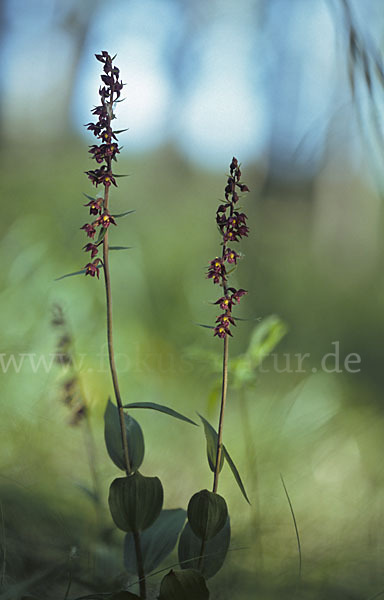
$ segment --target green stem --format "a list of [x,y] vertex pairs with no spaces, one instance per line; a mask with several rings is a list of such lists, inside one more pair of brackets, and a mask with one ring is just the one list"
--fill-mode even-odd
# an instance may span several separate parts
[[[212,491],[216,494],[218,487],[219,475],[223,443],[222,445],[224,415],[227,393],[228,369],[228,335],[224,338],[223,355],[223,369],[222,378],[221,401],[218,432],[216,458],[214,476],[213,487]],[[198,565],[198,569],[201,570],[206,544],[206,540],[204,537],[202,540]]]
[[[126,476],[129,477],[132,472],[129,454],[128,444],[125,427],[125,422],[123,404],[121,398],[115,361],[113,339],[112,316],[112,301],[110,277],[109,262],[109,252],[108,229],[103,239],[103,265],[105,280],[107,319],[107,333],[109,362],[114,391],[119,413],[122,444],[124,455]],[[139,532],[133,532],[136,553],[137,567],[140,589],[140,597],[144,600],[146,599],[146,584]],[[105,186],[104,201],[104,210],[108,211],[109,191],[109,187]],[[108,163],[108,170],[112,176],[111,161],[109,158]]]
[[219,421],[217,445],[216,461],[215,466],[213,488],[212,492],[217,493],[221,459],[222,457],[222,443],[223,431],[224,415],[227,393],[228,371],[228,335],[224,338],[223,357],[222,388],[221,391],[221,401]]
[[[112,319],[112,304],[111,291],[108,250],[109,252],[108,235],[108,230],[103,239],[103,264],[105,280],[107,315],[107,330],[108,350],[109,362],[114,391],[119,413],[120,426],[121,432],[122,444],[125,462],[125,470],[128,477],[131,473],[131,468],[129,456],[129,451],[125,428],[125,424],[123,406],[121,398],[118,380],[115,361],[113,340]],[[108,196],[108,189],[106,187],[104,205],[105,209],[107,208]]]

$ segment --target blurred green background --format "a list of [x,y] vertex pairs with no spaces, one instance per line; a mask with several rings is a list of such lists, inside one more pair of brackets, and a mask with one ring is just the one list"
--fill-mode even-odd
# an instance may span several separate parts
[[[129,174],[111,194],[113,212],[136,209],[111,232],[112,243],[134,247],[111,255],[115,341],[122,393],[126,402],[149,401],[166,404],[194,419],[198,410],[216,425],[218,415],[217,370],[222,344],[197,323],[213,324],[217,291],[205,277],[205,267],[218,251],[219,238],[214,218],[233,153],[242,161],[243,178],[252,191],[244,200],[251,233],[240,245],[245,257],[233,277],[235,284],[250,291],[236,312],[243,318],[229,347],[232,359],[245,353],[258,320],[277,314],[288,330],[261,368],[255,362],[246,385],[230,383],[224,440],[241,473],[252,504],[248,507],[227,468],[223,471],[219,488],[228,501],[234,535],[225,568],[209,583],[213,598],[352,598],[368,599],[384,589],[383,359],[384,309],[382,177],[383,21],[381,1],[264,0],[216,1],[74,2],[3,0],[0,4],[2,69],[0,102],[1,160],[1,326],[0,373],[2,394],[0,500],[1,598],[16,598],[33,591],[42,598],[65,597],[70,552],[74,579],[69,598],[91,590],[108,591],[118,580],[125,583],[121,552],[122,537],[113,528],[106,506],[109,483],[117,474],[104,449],[102,415],[112,388],[106,362],[104,283],[81,276],[55,281],[57,277],[85,266],[83,225],[88,218],[82,193],[92,193],[84,171],[92,167],[86,151],[94,138],[82,130],[97,99],[99,67],[92,54],[103,49],[117,53],[127,99],[119,125],[131,128],[119,138],[124,147],[117,172]],[[211,486],[203,431],[154,412],[134,411],[145,432],[146,458],[141,472],[162,478],[166,507],[185,507],[194,491]],[[60,335],[52,323],[52,308],[61,305],[71,336],[95,447],[95,463],[105,510],[99,513],[83,488],[93,489],[88,459],[89,433],[84,420],[73,426],[73,409],[62,402],[62,385],[69,373],[53,361]],[[302,574],[299,583],[296,532],[279,474],[283,475],[297,519],[302,549]],[[333,372],[331,357],[321,369],[322,357],[333,351],[337,342],[342,372]],[[361,360],[351,373],[344,368],[344,359],[353,352]],[[295,355],[309,353],[302,369],[296,368]]]

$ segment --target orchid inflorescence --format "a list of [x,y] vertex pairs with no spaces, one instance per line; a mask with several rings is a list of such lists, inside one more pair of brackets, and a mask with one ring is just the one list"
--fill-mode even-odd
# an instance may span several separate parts
[[[117,134],[122,131],[112,131],[111,122],[114,118],[113,105],[119,99],[123,84],[119,79],[119,69],[112,64],[114,59],[104,50],[100,54],[96,54],[96,59],[104,64],[101,79],[104,85],[99,88],[99,93],[101,100],[101,104],[93,109],[92,113],[98,116],[98,121],[94,123],[88,123],[87,128],[101,141],[99,145],[91,145],[89,151],[92,157],[101,166],[93,170],[86,171],[87,176],[96,187],[100,184],[104,186],[104,197],[87,197],[91,200],[84,206],[89,207],[90,215],[96,216],[94,222],[85,224],[81,227],[90,239],[94,240],[98,228],[100,228],[97,240],[87,243],[83,249],[90,254],[92,260],[96,257],[103,240],[104,235],[110,224],[116,225],[115,220],[105,205],[105,198],[111,184],[117,187],[116,178],[112,171],[112,160],[116,160],[116,156],[120,151],[117,142]],[[101,258],[97,258],[85,266],[85,274],[99,277],[99,270],[102,263]]]
[[225,202],[218,207],[216,214],[216,221],[222,236],[222,255],[211,261],[208,270],[207,277],[223,287],[224,295],[215,302],[224,312],[217,317],[214,329],[214,335],[224,339],[227,335],[233,336],[229,327],[236,324],[232,314],[232,307],[240,301],[241,297],[248,293],[243,289],[236,289],[228,286],[228,279],[227,264],[236,266],[240,256],[236,251],[229,247],[229,243],[238,242],[242,237],[247,236],[249,230],[246,224],[247,216],[236,208],[239,200],[238,192],[250,192],[246,184],[240,182],[241,172],[238,161],[234,156],[230,165],[230,172],[225,189]]

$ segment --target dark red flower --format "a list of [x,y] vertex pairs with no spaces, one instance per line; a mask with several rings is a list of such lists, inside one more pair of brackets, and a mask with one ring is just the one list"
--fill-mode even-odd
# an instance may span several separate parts
[[220,228],[221,229],[227,225],[227,219],[225,214],[217,214],[216,217],[216,221],[218,225]]
[[234,171],[238,168],[238,161],[234,156],[230,165],[230,171],[231,175],[232,175]]
[[[247,293],[247,291],[243,289],[238,289],[240,290],[233,290],[234,293],[232,294],[231,299],[235,302],[239,303],[242,296],[246,295]],[[233,289],[232,287],[231,289]]]
[[104,184],[107,188],[112,184],[117,187],[116,180],[104,164],[103,166],[98,169],[86,171],[86,173],[94,185],[98,186],[100,184]]
[[235,325],[235,321],[231,315],[230,311],[226,311],[226,312],[218,316],[217,320],[216,318],[216,323],[218,323],[227,329],[230,327],[230,324]]
[[241,192],[248,192],[250,191],[247,185],[239,183],[237,183],[238,187],[240,188]]
[[105,212],[97,218],[95,222],[97,225],[101,225],[102,227],[106,229],[108,228],[110,224],[116,225],[116,223],[112,215],[111,215],[107,212]]
[[96,256],[98,252],[98,248],[95,244],[91,243],[89,243],[84,246],[84,250],[87,252],[90,251],[91,253],[91,258],[95,258],[93,257]]
[[101,207],[102,199],[100,198],[96,200],[92,200],[88,203],[83,206],[88,207],[90,207],[90,214],[95,215],[99,214],[101,210]]
[[224,243],[225,243],[229,242],[227,241],[234,242],[238,241],[238,237],[237,233],[234,229],[228,228],[227,229],[223,235],[223,239]]
[[225,338],[228,335],[232,336],[232,334],[229,329],[226,328],[221,325],[217,325],[214,329],[214,336],[217,336],[221,338]]
[[217,317],[214,329],[214,335],[224,339],[228,335],[232,335],[230,331],[230,325],[236,325],[232,314],[232,310],[235,303],[239,303],[242,296],[247,293],[246,290],[227,287],[227,278],[226,263],[236,265],[240,255],[232,247],[228,247],[228,243],[238,242],[240,238],[247,236],[249,230],[246,224],[247,216],[242,212],[236,211],[236,205],[239,199],[236,189],[236,185],[242,192],[249,191],[249,188],[244,184],[240,182],[241,172],[237,158],[233,157],[229,167],[230,171],[224,191],[226,202],[219,205],[216,214],[216,222],[221,233],[222,237],[222,255],[211,261],[208,268],[207,277],[213,279],[214,283],[221,284],[224,289],[224,295],[215,302],[224,312]]
[[229,264],[237,264],[237,259],[241,256],[236,252],[228,248],[225,253],[224,258]]
[[96,230],[93,225],[90,224],[86,224],[80,228],[83,230],[85,230],[88,236],[88,237],[93,238],[96,232]]
[[226,281],[226,274],[225,269],[224,262],[222,258],[218,257],[211,261],[208,269],[207,276],[209,279],[213,279],[213,283],[219,283],[222,281]]
[[233,302],[231,297],[227,295],[225,296],[223,296],[217,300],[214,304],[219,304],[221,309],[224,310],[232,309],[230,308],[233,306]]
[[85,275],[90,275],[91,277],[95,277],[95,274],[99,279],[99,272],[101,261],[100,259],[97,259],[91,263],[88,263],[85,267],[86,270]]
[[248,236],[249,228],[245,225],[241,225],[237,230],[237,235],[241,236],[239,237],[244,237]]
[[[97,119],[96,123],[89,123],[85,126],[97,137],[100,143],[90,145],[89,150],[90,155],[99,164],[98,168],[86,171],[86,175],[95,186],[104,185],[104,199],[92,200],[85,205],[96,218],[92,224],[87,224],[82,227],[90,238],[94,238],[97,227],[101,227],[104,232],[111,224],[116,225],[115,219],[102,206],[108,206],[108,188],[112,185],[117,186],[116,180],[111,167],[112,162],[120,151],[117,136],[123,130],[112,131],[112,121],[115,117],[113,113],[114,103],[119,99],[123,84],[119,79],[120,71],[113,63],[114,58],[109,55],[105,50],[95,55],[97,60],[103,64],[103,72],[101,76],[102,83],[99,88],[100,104],[92,108],[92,113]],[[100,258],[86,265],[86,274],[99,277],[99,264]],[[84,246],[84,250],[91,253],[91,258],[95,257],[98,251],[98,247],[103,241],[97,243],[89,243]]]

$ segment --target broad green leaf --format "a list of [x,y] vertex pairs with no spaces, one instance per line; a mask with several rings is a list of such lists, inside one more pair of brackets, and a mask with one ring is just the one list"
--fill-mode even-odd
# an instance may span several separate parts
[[71,272],[73,273],[66,274],[55,279],[55,281],[58,281],[65,278],[74,276],[78,275],[85,274],[86,270],[87,269],[82,269],[82,270],[75,272]]
[[[230,529],[230,519],[228,517],[225,525],[217,535],[209,540],[205,543],[204,554],[201,567],[204,575],[207,579],[211,578],[219,571],[223,564],[229,548],[231,532]],[[192,568],[197,569],[201,552],[202,542],[193,532],[188,522],[187,522],[180,537],[178,548],[178,556],[181,569]]]
[[[186,511],[182,509],[170,509],[168,510],[163,510],[158,518],[149,528],[142,532],[140,538],[145,574],[147,575],[156,569],[172,551],[177,543],[177,539],[186,519]],[[124,551],[124,562],[127,572],[131,574],[137,574],[137,569],[136,556],[133,535],[129,533],[125,536]]]
[[239,487],[244,497],[249,504],[250,504],[250,502],[247,495],[243,484],[239,473],[225,446],[223,444],[223,454],[230,468]]
[[[216,472],[215,471],[217,452],[218,435],[214,429],[207,420],[198,413],[201,420],[203,424],[206,438],[207,448],[207,456],[210,468],[212,472]],[[224,460],[224,456],[222,452],[220,463],[219,472],[221,472],[223,465]]]
[[149,402],[135,402],[124,405],[124,408],[137,408],[150,409],[158,411],[173,417],[184,421],[197,426],[195,422],[176,411],[166,406],[155,403]]
[[[118,409],[109,398],[104,416],[104,431],[106,447],[109,455],[111,459],[119,469],[125,470],[125,458],[122,443],[120,421]],[[143,433],[138,422],[129,415],[124,414],[125,430],[127,439],[130,464],[131,471],[135,472],[139,468],[143,461],[145,448]]]
[[122,213],[116,214],[111,215],[114,217],[112,218],[120,218],[126,216],[135,212],[135,210],[130,210]]
[[198,570],[189,569],[188,570],[178,571],[171,570],[163,579],[161,583],[159,600],[209,600],[209,591],[206,585],[204,577]]
[[188,517],[188,521],[194,534],[202,540],[208,540],[216,536],[225,525],[228,515],[227,505],[224,498],[218,494],[209,491],[205,489],[198,492],[192,496],[189,502],[187,511]]
[[108,501],[111,514],[117,527],[127,532],[142,531],[151,526],[158,517],[161,511],[163,503],[163,488],[160,480],[156,477],[146,477],[137,472],[127,477],[117,478],[113,481],[110,487]]
[[109,250],[117,251],[118,250],[125,250],[132,249],[132,247],[124,246],[109,246]]

